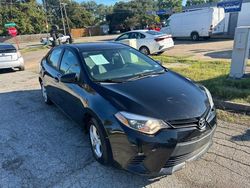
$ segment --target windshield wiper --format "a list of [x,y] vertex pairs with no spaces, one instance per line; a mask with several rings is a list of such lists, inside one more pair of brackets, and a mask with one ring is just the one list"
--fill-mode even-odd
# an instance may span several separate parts
[[133,77],[126,80],[129,81],[135,80],[143,78],[150,77],[157,75],[164,74],[165,72],[165,70],[161,71],[157,71],[157,72],[152,71],[154,72],[148,72],[137,74]]
[[119,80],[109,79],[105,79],[101,80],[95,80],[95,82],[99,82],[100,84],[100,82],[111,83],[120,83],[125,82],[123,80]]

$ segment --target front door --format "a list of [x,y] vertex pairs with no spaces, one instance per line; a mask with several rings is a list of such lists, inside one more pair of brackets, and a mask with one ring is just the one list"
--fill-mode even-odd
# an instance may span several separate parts
[[63,110],[65,112],[74,120],[79,123],[81,122],[84,114],[84,102],[83,104],[84,97],[82,94],[84,89],[81,85],[82,81],[82,73],[80,63],[75,53],[69,49],[66,49],[62,57],[59,69],[61,76],[67,74],[72,73],[76,73],[79,80],[75,83],[64,83],[60,81],[59,82],[60,91],[59,91],[58,95],[60,102],[59,100],[59,105]]

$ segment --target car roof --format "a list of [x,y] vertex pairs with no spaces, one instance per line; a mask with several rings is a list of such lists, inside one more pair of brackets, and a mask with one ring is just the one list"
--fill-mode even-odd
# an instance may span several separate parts
[[86,43],[73,44],[65,45],[66,46],[73,47],[78,49],[80,51],[86,51],[103,50],[110,49],[121,48],[125,48],[126,46],[126,45],[116,42],[88,42]]
[[14,45],[9,43],[0,43],[0,49],[16,49]]

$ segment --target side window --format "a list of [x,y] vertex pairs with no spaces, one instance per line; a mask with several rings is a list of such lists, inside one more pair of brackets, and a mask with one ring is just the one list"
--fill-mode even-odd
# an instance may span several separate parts
[[127,33],[122,35],[118,38],[117,39],[116,41],[124,40],[129,38],[129,33]]
[[131,33],[130,38],[131,39],[140,39],[145,38],[145,35],[137,32],[133,32],[135,33]]
[[144,34],[140,33],[139,34],[139,39],[147,38],[146,37]]
[[72,73],[76,73],[78,75],[80,74],[80,70],[81,70],[80,66],[76,57],[71,51],[67,50],[65,50],[60,66],[60,72],[62,72],[64,74]]
[[48,58],[48,62],[52,67],[57,68],[58,63],[61,55],[62,49],[63,48],[56,48],[58,49],[54,49],[51,53]]

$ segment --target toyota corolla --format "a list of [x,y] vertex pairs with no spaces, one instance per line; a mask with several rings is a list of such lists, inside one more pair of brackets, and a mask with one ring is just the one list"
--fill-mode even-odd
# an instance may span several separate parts
[[105,42],[107,43],[92,43],[64,45],[53,48],[41,61],[39,81],[41,85],[42,95],[45,103],[57,105],[61,109],[73,120],[85,128],[86,132],[89,136],[90,144],[94,158],[102,164],[112,164],[132,172],[145,175],[170,174],[183,168],[187,162],[200,158],[208,150],[212,143],[212,138],[216,128],[216,114],[214,104],[210,93],[204,86],[197,84],[186,78],[166,68],[149,57],[130,47],[119,43]]

